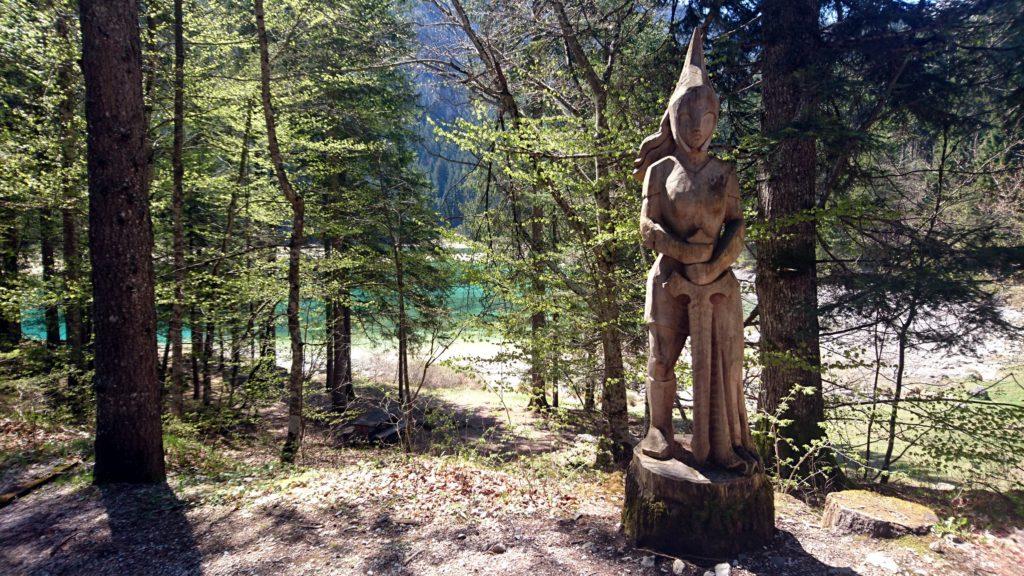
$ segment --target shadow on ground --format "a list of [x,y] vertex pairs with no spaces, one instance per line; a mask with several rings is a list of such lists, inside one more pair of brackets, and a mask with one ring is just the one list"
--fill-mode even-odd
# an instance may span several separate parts
[[[524,410],[517,406],[484,406],[462,403],[433,394],[425,393],[420,396],[412,413],[416,433],[417,451],[451,451],[471,449],[482,455],[506,461],[554,452],[575,441],[581,433],[600,434],[601,424],[598,413],[579,410],[555,410],[539,413]],[[339,445],[374,443],[370,436],[349,433],[353,424],[369,421],[397,423],[403,421],[401,408],[397,400],[380,387],[360,387],[358,396],[343,415],[323,418],[317,424]],[[308,398],[307,403],[327,412],[328,402],[326,395],[317,393]],[[466,393],[480,393],[474,389]]]
[[871,486],[870,489],[886,495],[893,496],[915,502],[932,508],[940,518],[966,518],[975,528],[983,528],[1002,534],[1024,525],[1024,490],[1008,490],[1004,491],[973,489],[964,490],[956,489],[942,489],[930,487],[889,484]]
[[743,566],[749,573],[760,576],[856,576],[860,574],[852,568],[843,566],[835,567],[822,562],[806,551],[797,538],[791,533],[785,530],[777,529],[770,547],[765,551],[746,556],[743,561]]
[[166,484],[149,486],[116,485],[44,491],[10,505],[0,515],[0,574],[97,575],[145,574],[150,575],[201,575],[201,557],[190,525],[184,513],[184,505]]

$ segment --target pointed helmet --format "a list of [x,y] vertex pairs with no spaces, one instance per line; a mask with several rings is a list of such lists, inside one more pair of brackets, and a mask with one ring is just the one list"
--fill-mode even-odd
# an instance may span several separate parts
[[719,99],[707,74],[703,46],[703,29],[699,26],[694,29],[681,73],[671,96],[665,113],[662,118],[658,132],[646,138],[641,145],[638,158],[634,162],[633,176],[639,181],[643,181],[648,167],[663,158],[672,154],[675,147],[675,141],[671,132],[670,111],[673,104],[688,92],[701,89],[710,98],[717,116]]
[[674,101],[682,96],[686,91],[705,85],[710,91],[716,103],[718,99],[707,73],[703,47],[703,29],[699,26],[694,29],[681,73],[669,102]]

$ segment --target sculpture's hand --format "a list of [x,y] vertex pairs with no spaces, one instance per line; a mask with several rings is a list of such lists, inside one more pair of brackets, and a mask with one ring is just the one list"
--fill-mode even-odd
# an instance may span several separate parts
[[713,267],[704,261],[700,263],[690,264],[684,266],[684,274],[690,282],[700,285],[705,285],[715,280],[713,273]]
[[681,240],[673,236],[657,223],[651,223],[649,230],[645,237],[645,245],[649,238],[650,244],[649,247],[676,260],[685,264],[710,261],[714,248],[714,244],[692,243]]
[[714,243],[690,243],[686,243],[691,247],[690,250],[695,257],[693,261],[687,262],[684,261],[684,264],[691,264],[707,262],[711,260],[715,246]]

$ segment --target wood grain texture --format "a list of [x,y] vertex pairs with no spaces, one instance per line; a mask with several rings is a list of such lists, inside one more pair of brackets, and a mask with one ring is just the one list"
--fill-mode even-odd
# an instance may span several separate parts
[[[624,530],[634,545],[671,555],[706,558],[724,558],[768,544],[774,533],[774,504],[772,488],[766,476],[760,472],[747,476],[732,473],[715,466],[690,465],[678,459],[658,460],[644,455],[637,448],[626,475],[626,495],[622,518]],[[680,444],[687,445],[689,438],[677,437]]]

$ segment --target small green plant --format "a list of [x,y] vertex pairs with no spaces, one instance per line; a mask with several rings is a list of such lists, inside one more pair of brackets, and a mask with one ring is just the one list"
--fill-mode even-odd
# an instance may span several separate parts
[[969,532],[969,523],[968,519],[963,517],[949,516],[932,527],[932,531],[936,536],[943,537],[949,535],[958,536],[962,537]]

